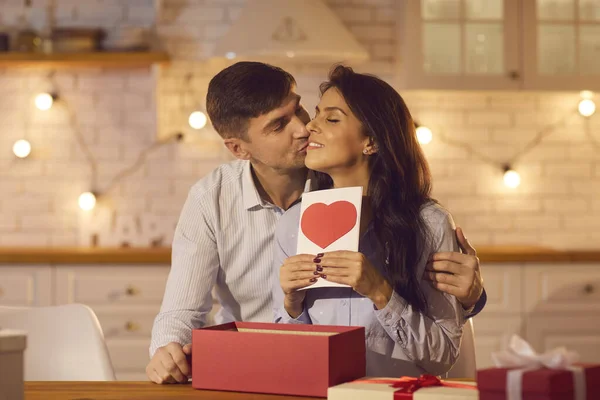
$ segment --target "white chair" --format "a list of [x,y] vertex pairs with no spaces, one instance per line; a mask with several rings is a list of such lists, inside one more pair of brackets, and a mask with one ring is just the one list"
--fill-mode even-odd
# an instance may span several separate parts
[[476,375],[476,359],[475,348],[474,331],[472,318],[469,318],[464,325],[459,358],[451,370],[446,374],[446,378],[468,378],[475,379]]
[[79,304],[43,307],[0,307],[0,327],[27,331],[27,347],[25,351],[25,367],[24,376],[26,381],[112,381],[116,379],[98,319],[94,313],[89,307]]

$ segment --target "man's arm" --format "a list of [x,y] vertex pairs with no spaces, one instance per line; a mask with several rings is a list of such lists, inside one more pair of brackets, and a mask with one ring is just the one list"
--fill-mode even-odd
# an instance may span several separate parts
[[474,316],[482,310],[487,300],[483,284],[483,280],[481,275],[479,262],[476,251],[471,245],[464,235],[462,229],[457,227],[456,232],[458,242],[462,252],[446,252],[436,253],[433,255],[426,268],[425,278],[431,281],[434,287],[443,292],[456,296],[459,301],[467,312],[469,317]]
[[161,308],[154,322],[150,348],[151,360],[146,370],[149,378],[157,383],[178,381],[185,382],[189,373],[189,364],[185,358],[191,354],[191,348],[187,346],[188,352],[184,352],[184,346],[191,343],[192,330],[204,326],[206,319],[212,308],[212,289],[216,281],[219,265],[219,258],[213,228],[214,224],[207,212],[207,207],[193,187],[189,194],[180,216],[173,240],[171,269],[168,278]]

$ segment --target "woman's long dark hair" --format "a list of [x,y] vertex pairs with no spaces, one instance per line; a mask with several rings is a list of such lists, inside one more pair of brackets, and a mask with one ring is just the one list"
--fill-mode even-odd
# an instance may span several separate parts
[[[321,84],[320,89],[321,95],[333,87],[338,90],[354,115],[360,120],[365,134],[370,137],[378,150],[369,157],[370,177],[368,191],[372,212],[374,228],[378,241],[379,249],[387,255],[385,266],[387,277],[396,291],[418,311],[427,313],[427,303],[416,272],[417,265],[422,256],[423,246],[431,237],[420,213],[422,206],[426,203],[433,200],[430,196],[431,188],[431,177],[428,164],[417,140],[413,119],[403,99],[389,84],[374,76],[355,73],[351,68],[339,65],[330,72],[328,81]],[[315,172],[316,185],[318,189],[332,188],[332,180],[327,174]]]

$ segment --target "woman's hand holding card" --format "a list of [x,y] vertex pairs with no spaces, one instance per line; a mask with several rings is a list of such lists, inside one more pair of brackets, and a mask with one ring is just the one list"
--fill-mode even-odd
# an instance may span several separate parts
[[353,251],[347,251],[342,250],[325,253],[320,259],[318,264],[321,268],[321,277],[331,282],[347,285],[351,287],[358,293],[370,299],[378,309],[384,308],[390,300],[393,290],[389,283],[362,253]]
[[304,290],[299,290],[309,286],[316,282],[319,274],[314,261],[316,256],[305,254],[300,254],[286,259],[280,270],[280,283],[285,296],[284,299],[284,306],[289,315],[295,318],[302,313],[303,303],[306,293]]

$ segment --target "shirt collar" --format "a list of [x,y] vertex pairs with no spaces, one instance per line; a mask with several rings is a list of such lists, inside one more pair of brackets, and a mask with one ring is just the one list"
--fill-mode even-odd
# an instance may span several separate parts
[[246,161],[244,166],[242,182],[242,189],[243,201],[245,209],[248,210],[252,208],[263,204],[259,194],[254,182],[252,174],[251,165],[250,161]]
[[[252,173],[251,163],[246,160],[243,171],[242,184],[242,193],[244,206],[246,210],[250,209],[257,206],[266,206],[260,196],[255,184]],[[304,193],[309,192],[311,188],[311,181],[310,177],[311,175],[309,172],[309,179],[307,179],[304,189]]]

